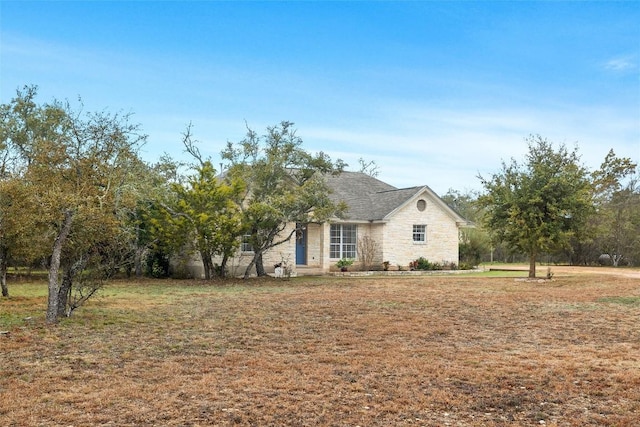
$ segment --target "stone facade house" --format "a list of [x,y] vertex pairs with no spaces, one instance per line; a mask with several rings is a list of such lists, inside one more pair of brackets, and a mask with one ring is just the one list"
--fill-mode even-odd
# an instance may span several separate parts
[[[332,191],[331,198],[335,201],[343,201],[349,206],[344,219],[335,218],[325,223],[291,224],[287,232],[296,227],[295,236],[288,242],[278,246],[263,255],[264,266],[268,273],[274,272],[276,264],[283,263],[296,275],[321,274],[338,270],[335,263],[343,258],[353,259],[354,263],[350,270],[368,269],[381,270],[385,263],[390,270],[408,269],[410,262],[422,256],[432,262],[458,263],[459,228],[469,223],[453,210],[427,186],[421,186],[399,189],[366,174],[357,172],[344,172],[338,175],[327,177],[327,184]],[[247,245],[242,245],[238,255],[227,264],[231,275],[238,275],[243,273],[253,254]],[[192,264],[190,270],[198,276],[197,265]],[[361,265],[366,259],[368,266]]]

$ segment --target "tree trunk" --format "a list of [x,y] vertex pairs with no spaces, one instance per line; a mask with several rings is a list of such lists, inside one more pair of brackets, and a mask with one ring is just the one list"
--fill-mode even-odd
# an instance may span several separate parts
[[225,253],[223,256],[221,263],[219,275],[220,275],[220,278],[225,278],[226,276],[226,270],[229,258],[229,256]]
[[58,297],[57,316],[59,318],[68,316],[67,308],[69,304],[70,295],[72,286],[73,274],[70,268],[64,270],[62,282],[59,289],[58,293]]
[[536,254],[530,254],[529,261],[529,270],[528,277],[531,278],[535,278],[536,276]]
[[618,254],[614,254],[612,255],[611,256],[612,262],[612,266],[614,267],[618,267],[620,264],[620,262],[623,258],[623,256]]
[[205,278],[207,280],[211,280],[213,273],[214,268],[211,255],[208,251],[200,251],[202,261],[204,270]]
[[244,274],[243,279],[248,279],[250,276],[251,271],[253,267],[255,264],[256,260],[255,256],[254,256],[247,267]]
[[69,317],[74,308],[72,305],[72,295],[73,281],[78,274],[85,270],[88,258],[81,257],[80,259],[63,269],[64,270],[62,282],[58,294],[58,318],[63,317]]
[[48,276],[48,303],[46,315],[46,322],[50,324],[56,323],[58,319],[58,306],[60,286],[58,280],[61,261],[62,251],[70,232],[74,213],[70,210],[65,210],[63,223],[57,236],[54,242]]
[[9,293],[6,280],[7,276],[8,262],[8,256],[7,251],[5,247],[0,247],[0,285],[3,297],[9,297]]
[[147,248],[143,246],[141,248],[140,246],[135,248],[134,260],[135,276],[138,278],[142,277],[143,273],[143,263],[147,250]]
[[262,252],[260,252],[256,258],[256,264],[255,262],[257,276],[260,277],[266,276],[266,273],[264,268],[263,261]]
[[[243,279],[247,279],[250,277],[251,271],[254,266],[256,267],[256,273],[258,273],[258,262],[262,263],[262,251],[257,251],[259,252],[255,252],[253,257],[246,269],[245,272]],[[261,269],[264,271],[264,268]]]

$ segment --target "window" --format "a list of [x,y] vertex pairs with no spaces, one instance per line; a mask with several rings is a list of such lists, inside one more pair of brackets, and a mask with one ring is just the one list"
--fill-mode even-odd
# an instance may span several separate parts
[[330,228],[330,258],[334,259],[349,258],[356,258],[357,236],[357,225],[353,224],[332,224]]
[[426,225],[413,225],[413,241],[416,243],[422,243],[426,242]]
[[420,199],[419,201],[418,199],[416,206],[418,210],[419,211],[421,212],[425,210],[426,208],[426,202],[424,199]]
[[241,253],[242,252],[253,252],[253,248],[250,242],[251,235],[250,234],[246,234],[242,236],[241,248],[240,246]]

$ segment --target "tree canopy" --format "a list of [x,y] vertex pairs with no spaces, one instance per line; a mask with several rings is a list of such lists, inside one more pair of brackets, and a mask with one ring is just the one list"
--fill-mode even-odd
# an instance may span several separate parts
[[293,123],[284,121],[277,125],[268,127],[265,135],[260,136],[249,128],[244,140],[236,144],[229,142],[221,157],[229,163],[225,172],[226,178],[245,181],[245,190],[240,205],[247,235],[246,242],[252,246],[254,255],[245,272],[247,278],[255,265],[258,276],[266,275],[261,258],[265,251],[289,241],[295,233],[295,227],[285,232],[289,224],[304,224],[312,222],[322,222],[333,216],[340,215],[344,210],[344,206],[333,202],[329,197],[330,191],[324,180],[324,175],[342,172],[345,165],[340,159],[334,162],[323,152],[312,154],[302,149],[302,139],[296,135]]
[[625,258],[630,262],[640,251],[640,184],[636,175],[637,165],[628,158],[621,158],[615,155],[614,151],[610,150],[599,169],[594,171],[592,175],[596,213],[590,221],[589,236],[597,245],[600,254],[608,258],[614,266],[618,266]]
[[191,166],[192,174],[187,177],[184,183],[175,183],[171,186],[174,196],[173,203],[163,205],[167,212],[165,226],[172,227],[176,236],[181,236],[174,241],[184,248],[194,247],[199,254],[203,265],[205,279],[210,279],[216,274],[213,256],[220,256],[222,260],[217,272],[219,276],[225,277],[227,260],[236,252],[244,229],[240,212],[239,199],[244,190],[244,181],[237,179],[222,179],[214,168],[211,159],[203,158],[197,146],[197,141],[193,141],[191,135],[191,124],[183,135],[183,142],[185,149],[197,162]]
[[574,232],[584,225],[593,208],[591,186],[587,169],[582,166],[576,149],[569,151],[562,143],[556,150],[553,144],[540,136],[531,136],[528,140],[529,151],[524,162],[520,163],[513,159],[508,163],[503,162],[501,171],[487,178],[479,177],[486,191],[478,200],[481,207],[485,209],[484,224],[496,240],[505,242],[513,249],[529,255],[529,277],[535,277],[536,260],[540,254],[566,246]]
[[[33,226],[43,237],[42,253],[48,260],[48,297],[47,322],[54,323],[62,315],[67,315],[98,289],[84,286],[73,287],[73,282],[88,265],[93,265],[93,272],[107,272],[101,268],[112,264],[107,258],[122,252],[117,246],[121,241],[121,208],[134,202],[134,198],[129,197],[130,189],[137,179],[130,173],[132,163],[137,162],[137,150],[146,137],[140,133],[139,126],[130,123],[128,115],[75,111],[69,104],[56,101],[48,104],[38,104],[36,100],[37,90],[31,87],[19,92],[8,105],[3,105],[2,138],[5,159],[11,159],[11,178],[21,180],[38,209],[30,213],[25,212],[31,219]],[[61,278],[61,266],[65,267]]]

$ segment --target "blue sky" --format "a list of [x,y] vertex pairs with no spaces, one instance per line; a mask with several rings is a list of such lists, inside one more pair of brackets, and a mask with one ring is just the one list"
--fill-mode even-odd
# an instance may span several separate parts
[[477,174],[486,176],[500,169],[501,160],[522,159],[527,150],[525,137],[537,133],[554,142],[578,147],[586,167],[597,168],[611,147],[618,155],[640,160],[640,1],[566,2],[491,2],[479,1],[335,2],[97,1],[1,1],[0,6],[0,102],[9,102],[18,87],[37,84],[41,101],[82,98],[87,111],[131,112],[149,138],[142,155],[152,162],[165,152],[176,158],[182,158],[181,134],[190,121],[202,151],[217,161],[226,141],[239,141],[245,136],[245,122],[258,132],[283,120],[294,122],[307,151],[323,151],[357,169],[359,157],[377,162],[381,179],[399,187],[428,184],[441,195],[451,188],[462,191],[482,189]]

